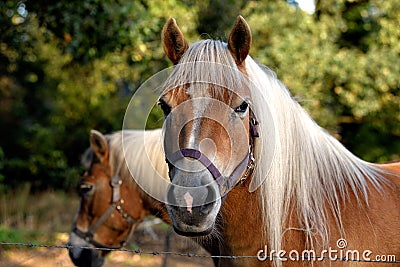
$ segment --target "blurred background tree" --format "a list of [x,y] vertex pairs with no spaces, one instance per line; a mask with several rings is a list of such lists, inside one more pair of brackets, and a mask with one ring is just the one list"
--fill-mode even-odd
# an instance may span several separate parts
[[278,76],[288,87],[298,100],[311,114],[315,120],[338,138],[348,148],[354,153],[368,161],[381,162],[400,159],[400,78],[399,51],[400,29],[394,25],[400,23],[398,13],[399,3],[395,1],[351,0],[325,0],[316,2],[316,13],[309,15],[280,1],[270,1],[250,2],[244,12],[250,23],[254,36],[253,57],[275,70]]
[[[400,54],[400,18],[397,11],[400,7],[398,0],[332,0],[316,1],[316,10],[312,14],[302,11],[296,1],[254,1],[234,0],[208,1],[146,0],[136,1],[118,0],[57,1],[18,1],[7,0],[0,2],[0,123],[2,127],[0,134],[0,188],[4,189],[17,187],[28,182],[33,190],[54,189],[73,190],[81,172],[79,160],[88,143],[89,129],[94,128],[106,133],[121,129],[125,107],[136,89],[150,76],[170,65],[163,53],[160,40],[162,26],[169,17],[175,17],[189,41],[212,37],[225,40],[238,14],[242,14],[250,24],[254,36],[251,54],[253,58],[270,67],[288,87],[297,99],[321,125],[329,130],[352,151],[366,160],[379,162],[400,159]],[[155,109],[150,118],[149,127],[160,127],[161,113]]]
[[227,0],[223,1],[213,0],[205,0],[201,1],[197,1],[198,5],[197,22],[196,29],[198,34],[200,35],[204,34],[203,38],[209,38],[221,40],[226,41],[228,36],[229,32],[227,32],[232,26],[235,20],[234,19],[241,13],[243,9],[246,5],[248,1],[242,0]]
[[14,188],[28,181],[33,190],[42,190],[47,188],[74,189],[81,173],[80,156],[88,145],[88,133],[93,127],[107,133],[121,129],[123,117],[127,103],[137,87],[154,73],[168,66],[168,62],[159,43],[161,28],[169,17],[168,11],[174,9],[178,17],[188,17],[185,29],[188,33],[194,26],[194,15],[190,16],[189,7],[174,1],[94,1],[4,1],[0,3],[1,24],[0,53],[1,60],[0,69],[0,122],[4,129],[1,133],[0,147],[4,153],[4,167],[0,171],[4,177],[3,184],[9,188]]

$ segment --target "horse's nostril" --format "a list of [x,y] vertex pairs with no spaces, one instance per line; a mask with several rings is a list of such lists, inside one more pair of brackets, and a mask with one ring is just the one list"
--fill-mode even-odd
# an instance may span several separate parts
[[207,186],[207,196],[204,204],[201,206],[200,211],[204,214],[208,214],[212,209],[216,200],[216,194],[215,189],[211,186]]
[[200,208],[200,212],[204,214],[206,214],[210,213],[210,212],[212,209],[214,205],[213,201],[212,203],[208,203],[204,205]]
[[212,186],[208,186],[206,187],[207,189],[207,195],[206,199],[205,204],[211,203],[216,201],[216,194],[215,190]]

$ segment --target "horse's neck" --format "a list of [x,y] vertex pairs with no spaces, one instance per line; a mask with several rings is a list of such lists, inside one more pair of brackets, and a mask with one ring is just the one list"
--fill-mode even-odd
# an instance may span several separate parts
[[[268,237],[264,227],[263,222],[258,191],[249,192],[248,188],[250,178],[245,183],[236,187],[230,191],[226,198],[221,211],[221,222],[218,226],[222,241],[220,245],[221,255],[236,255],[253,256],[257,255],[258,251],[265,248],[268,243]],[[288,235],[284,235],[282,242],[289,244],[294,248],[300,248],[304,243],[304,234],[295,230]],[[227,259],[223,259],[220,266],[260,266],[260,261],[256,259],[237,259],[233,260]],[[289,217],[291,227],[296,228],[297,218],[295,212]],[[270,260],[263,262],[263,266],[273,266]]]
[[[246,182],[232,189],[226,197],[221,210],[219,226],[217,226],[221,236],[221,242],[220,249],[222,255],[256,255],[258,251],[267,243],[263,241],[263,235],[262,233],[263,227],[258,194],[257,192],[249,193],[248,188],[249,178]],[[233,264],[229,266],[240,266],[243,261],[239,259],[232,261],[224,259],[222,266],[227,266]],[[254,260],[253,262],[260,264],[260,261]]]
[[[395,232],[400,220],[400,163],[380,165],[378,167],[388,172],[386,177],[392,184],[384,186],[385,198],[376,190],[372,189],[369,193],[369,206],[360,206],[354,194],[350,195],[343,204],[342,218],[346,234],[345,238],[353,248],[358,248],[362,251],[366,249],[383,253],[389,251],[396,253],[400,249],[400,245],[392,243],[385,247],[377,241],[380,237],[376,235],[376,231],[382,232],[382,237],[386,237]],[[258,190],[252,193],[248,192],[248,182],[231,190],[227,196],[221,210],[220,220],[218,227],[220,234],[220,255],[255,255],[268,244],[268,237],[264,230],[259,201]],[[310,249],[310,243],[300,226],[296,209],[296,205],[292,203],[291,211],[285,224],[282,239],[282,249],[288,251],[295,250],[300,252],[306,249]],[[327,223],[330,227],[330,235],[329,246],[335,249],[337,239],[343,238],[332,214],[327,214]],[[231,260],[222,258],[220,266],[260,266],[260,261],[253,259],[248,260],[242,259]],[[285,262],[286,266],[298,266],[298,262]],[[261,266],[272,266],[271,261],[264,261]],[[389,210],[387,214],[381,212],[383,207]],[[318,245],[319,239],[314,239],[314,245]],[[320,253],[321,248],[317,246],[317,252]],[[366,233],[360,235],[360,229]]]

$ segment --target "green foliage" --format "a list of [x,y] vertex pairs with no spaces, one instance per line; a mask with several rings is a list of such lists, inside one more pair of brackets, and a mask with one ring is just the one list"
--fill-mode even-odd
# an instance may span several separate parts
[[253,57],[275,70],[279,78],[284,82],[299,101],[319,123],[330,131],[355,153],[365,159],[372,161],[388,161],[400,158],[399,148],[400,144],[400,94],[400,78],[397,74],[400,70],[400,65],[396,63],[400,61],[399,44],[400,35],[398,28],[394,25],[400,21],[394,10],[400,5],[395,1],[370,1],[366,0],[350,1],[335,1],[317,1],[317,13],[311,16],[291,7],[280,1],[251,2],[245,11],[254,35]]
[[51,4],[46,1],[37,1],[27,2],[27,9],[36,11],[40,24],[43,25],[59,39],[59,45],[62,46],[63,50],[73,55],[75,60],[80,61],[87,62],[92,59],[102,57],[110,51],[120,50],[132,43],[132,37],[139,35],[139,31],[138,25],[142,16],[145,16],[148,11],[148,5],[143,1],[106,1],[90,0],[88,1],[57,1]]
[[[0,3],[1,18],[3,33],[0,38],[0,57],[5,64],[0,64],[0,120],[5,129],[1,134],[0,144],[5,154],[4,169],[1,173],[5,176],[4,184],[11,188],[16,187],[24,182],[29,182],[34,190],[49,188],[64,188],[68,190],[74,190],[81,171],[80,156],[88,145],[88,133],[93,127],[107,133],[120,129],[126,106],[134,90],[150,76],[168,65],[159,42],[162,27],[169,15],[166,13],[172,8],[176,9],[176,14],[182,17],[188,12],[188,7],[173,1],[80,1],[48,3],[44,1],[24,2],[6,1]],[[184,29],[187,33],[194,24],[187,23]],[[159,121],[159,114],[155,113],[154,119]],[[195,20],[189,16],[190,21]]]
[[[0,132],[0,185],[7,189],[29,182],[33,191],[47,188],[74,189],[81,172],[80,155],[88,145],[88,134],[92,127],[107,133],[120,129],[127,104],[136,89],[152,75],[170,65],[165,56],[160,41],[161,28],[170,16],[174,16],[189,41],[211,37],[225,39],[238,14],[242,14],[250,24],[253,34],[252,57],[273,69],[298,100],[320,124],[331,132],[356,154],[369,161],[384,161],[400,159],[400,75],[400,31],[399,2],[395,0],[332,0],[316,1],[317,7],[315,14],[309,14],[297,9],[294,1],[250,1],[235,0],[213,1],[146,0],[142,1],[113,0],[64,1],[17,1],[8,0],[0,2],[0,122],[3,128]],[[148,118],[146,128],[161,127],[163,114],[156,105]],[[138,116],[144,111],[138,110]]]
[[5,161],[3,149],[0,146],[0,192],[4,191],[3,190],[3,182],[5,177],[2,173],[3,170],[5,165]]
[[237,17],[241,12],[245,5],[249,1],[239,0],[227,0],[223,1],[213,0],[205,0],[201,1],[198,1],[199,10],[197,14],[197,24],[196,29],[198,34],[203,36],[203,38],[209,38],[227,40],[227,35]]

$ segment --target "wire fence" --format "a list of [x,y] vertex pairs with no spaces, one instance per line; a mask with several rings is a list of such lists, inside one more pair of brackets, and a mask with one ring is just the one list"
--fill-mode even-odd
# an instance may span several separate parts
[[[155,256],[159,255],[170,256],[170,255],[183,257],[194,258],[228,259],[234,260],[243,259],[255,259],[260,260],[260,255],[213,255],[201,254],[185,253],[169,251],[147,251],[139,249],[115,248],[101,248],[86,246],[73,246],[68,244],[56,245],[41,244],[29,243],[7,242],[0,242],[0,246],[17,247],[36,248],[59,249],[64,249],[68,250],[74,248],[103,251],[112,252],[116,251],[134,254],[145,255],[151,255]],[[393,264],[400,264],[399,260],[394,259],[390,261],[383,261],[373,260],[357,259],[342,257],[344,258],[337,258],[334,260],[341,261],[361,262],[368,263]],[[297,260],[307,261],[311,261],[332,260],[332,258],[328,256],[324,256],[316,257],[309,256],[307,257],[301,257]],[[262,256],[263,260],[271,260],[275,258],[284,261],[288,261],[292,259],[286,256],[278,257],[279,256],[271,257],[266,255]],[[14,267],[18,266],[22,264],[22,261],[12,265],[8,265],[7,267]],[[43,255],[49,252],[45,252],[40,255],[44,256]],[[36,254],[31,257],[40,256]]]

